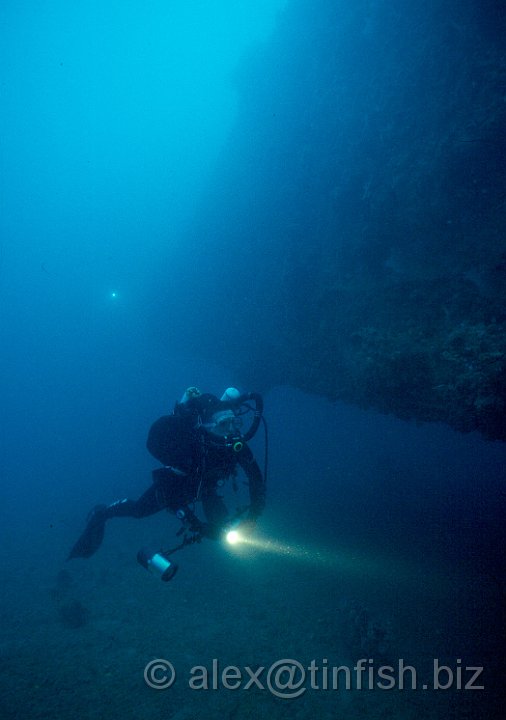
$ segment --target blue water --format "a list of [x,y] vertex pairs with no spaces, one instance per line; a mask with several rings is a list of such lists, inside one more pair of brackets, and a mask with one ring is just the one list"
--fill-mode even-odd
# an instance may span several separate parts
[[[200,200],[234,126],[241,81],[248,81],[245,60],[266,43],[287,0],[244,0],[62,3],[46,1],[1,5],[0,377],[2,404],[0,522],[2,603],[0,649],[2,717],[161,718],[408,718],[478,718],[494,695],[503,640],[504,473],[506,448],[472,435],[464,436],[438,425],[418,425],[328,401],[285,386],[270,388],[265,395],[269,435],[268,505],[258,530],[259,546],[242,553],[208,542],[181,552],[179,574],[168,587],[148,576],[135,560],[139,547],[176,545],[177,522],[165,512],[141,522],[128,519],[109,523],[103,548],[90,561],[64,563],[92,505],[142,493],[156,464],[144,447],[152,420],[168,412],[189,384],[217,394],[233,383],[251,391],[230,368],[225,346],[211,358],[201,353],[190,324],[192,302],[210,304],[214,299],[196,295],[200,277],[207,288],[209,268],[193,261],[200,247],[219,246],[219,238],[190,234]],[[297,700],[283,700],[264,689],[191,690],[187,682],[192,666],[267,666],[285,657],[340,666],[373,655],[376,664],[406,661],[426,672],[435,657],[456,671],[459,664],[484,667],[485,692],[307,692]],[[142,671],[152,658],[169,658],[179,671],[176,686],[162,693],[146,686]],[[62,608],[75,608],[82,608],[82,627],[70,623]],[[261,430],[252,445],[262,464],[265,440]],[[374,624],[383,633],[381,641],[370,637]],[[201,344],[212,345],[212,328]]]

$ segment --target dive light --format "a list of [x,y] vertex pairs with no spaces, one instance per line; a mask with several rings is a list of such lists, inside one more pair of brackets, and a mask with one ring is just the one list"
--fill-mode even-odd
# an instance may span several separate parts
[[235,545],[242,542],[244,538],[238,529],[241,523],[239,518],[231,522],[226,526],[225,531],[224,538],[229,545]]

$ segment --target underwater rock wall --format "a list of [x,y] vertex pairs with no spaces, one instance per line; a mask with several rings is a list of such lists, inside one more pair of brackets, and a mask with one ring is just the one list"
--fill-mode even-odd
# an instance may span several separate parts
[[357,0],[351,4],[328,0],[291,0],[271,40],[245,60],[237,75],[239,110],[237,121],[206,194],[192,233],[208,272],[195,294],[206,300],[195,304],[195,327],[199,337],[211,336],[210,352],[221,358],[225,352],[241,378],[256,388],[282,383],[406,418],[447,423],[460,431],[478,430],[490,438],[506,440],[506,180],[506,42],[504,5],[490,0],[428,3],[421,0]]

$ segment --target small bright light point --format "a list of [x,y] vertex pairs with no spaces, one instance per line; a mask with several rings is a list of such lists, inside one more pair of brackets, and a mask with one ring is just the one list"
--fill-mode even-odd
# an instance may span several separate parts
[[232,530],[227,533],[226,538],[226,539],[229,544],[237,544],[240,540],[240,536],[238,532],[234,530]]
[[113,299],[113,300],[117,298],[117,293],[114,291],[113,290],[110,294],[111,299]]

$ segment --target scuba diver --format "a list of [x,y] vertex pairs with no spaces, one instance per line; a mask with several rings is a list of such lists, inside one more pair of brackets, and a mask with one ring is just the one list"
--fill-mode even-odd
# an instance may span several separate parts
[[[178,566],[168,558],[172,552],[204,538],[219,539],[228,530],[240,524],[241,531],[251,532],[265,505],[265,479],[267,460],[267,444],[264,474],[260,469],[247,443],[256,432],[263,418],[263,399],[258,393],[241,394],[234,388],[228,388],[220,399],[209,393],[202,394],[198,388],[190,387],[185,392],[180,402],[176,402],[173,413],[159,418],[150,428],[147,441],[147,449],[163,466],[152,471],[153,483],[138,500],[124,499],[118,500],[109,505],[98,505],[89,513],[86,528],[71,550],[67,559],[89,557],[97,551],[103,540],[106,521],[114,517],[143,518],[165,509],[175,514],[182,524],[178,534],[184,536],[181,544],[172,550],[153,552],[147,549],[139,550],[138,561],[165,581],[173,578]],[[249,488],[249,505],[238,510],[235,516],[231,518],[219,491],[228,478],[237,474],[237,466],[241,467],[246,476]],[[247,431],[241,434],[243,415],[253,411],[253,419]],[[206,521],[200,520],[195,513],[196,502],[201,502]]]

